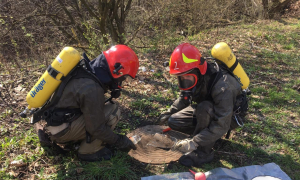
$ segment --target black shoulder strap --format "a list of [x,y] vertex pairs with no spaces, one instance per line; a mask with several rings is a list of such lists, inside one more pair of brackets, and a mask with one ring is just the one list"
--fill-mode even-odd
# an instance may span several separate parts
[[212,78],[209,80],[208,85],[208,94],[211,94],[212,89],[214,86],[223,75],[224,74],[220,71],[212,75]]
[[73,76],[72,79],[87,78],[91,79],[95,81],[97,83],[103,88],[105,88],[105,87],[95,75],[89,70],[90,68],[89,64],[84,60],[82,60],[81,64],[77,69],[76,75]]
[[221,61],[217,59],[214,59],[217,61],[220,68],[221,69],[227,72],[233,77],[238,80],[237,77],[233,72],[233,70],[237,67],[238,63],[238,62],[237,58],[236,61],[232,66],[231,68],[228,68],[226,64]]

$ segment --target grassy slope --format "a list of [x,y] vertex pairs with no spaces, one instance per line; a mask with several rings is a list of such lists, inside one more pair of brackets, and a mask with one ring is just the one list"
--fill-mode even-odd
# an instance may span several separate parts
[[[173,48],[182,41],[190,42],[198,47],[205,56],[209,56],[209,51],[215,43],[222,41],[227,42],[231,47],[251,79],[250,89],[252,90],[248,120],[245,126],[233,132],[229,141],[219,141],[215,147],[216,153],[215,160],[211,163],[205,165],[201,168],[192,168],[197,171],[207,171],[214,168],[221,167],[233,168],[243,166],[275,162],[293,179],[300,179],[300,129],[300,110],[299,106],[300,100],[299,55],[300,41],[300,21],[295,19],[285,19],[278,21],[263,21],[252,24],[247,24],[215,29],[200,33],[183,40],[178,39],[176,43],[172,44]],[[0,155],[1,161],[0,179],[12,179],[18,177],[22,179],[32,178],[41,179],[89,179],[93,177],[105,179],[137,179],[141,177],[155,174],[188,171],[188,168],[182,166],[177,163],[157,166],[140,163],[123,153],[118,153],[116,157],[109,161],[94,163],[79,162],[74,152],[69,152],[65,154],[58,154],[55,150],[41,148],[37,142],[37,138],[27,120],[22,120],[7,106],[1,108],[1,144]],[[161,65],[162,62],[168,59],[171,52],[167,52],[163,55],[158,57],[152,56],[141,57],[141,66],[147,67],[148,71],[139,73],[139,79],[125,85],[125,89],[122,96],[117,102],[122,108],[122,119],[115,131],[122,133],[126,133],[142,125],[150,124],[176,99],[179,91],[174,77],[170,77]],[[23,159],[25,166],[21,167],[15,167],[9,166],[10,161]],[[11,86],[10,89],[17,87],[20,82],[8,80],[0,83]],[[34,83],[23,83],[24,87],[30,88]]]

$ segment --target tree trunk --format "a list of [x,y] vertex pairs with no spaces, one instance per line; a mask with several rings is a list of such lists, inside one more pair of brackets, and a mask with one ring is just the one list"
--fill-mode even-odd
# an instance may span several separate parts
[[268,5],[269,7],[268,0],[262,0],[263,8],[263,13],[265,18],[268,18],[268,13],[269,9]]

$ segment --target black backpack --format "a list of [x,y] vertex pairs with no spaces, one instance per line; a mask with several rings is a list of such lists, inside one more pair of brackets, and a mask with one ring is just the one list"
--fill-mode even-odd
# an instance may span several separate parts
[[234,106],[233,112],[232,121],[230,128],[230,129],[234,129],[238,127],[239,125],[240,127],[244,126],[245,118],[246,114],[247,116],[248,108],[248,104],[249,100],[247,96],[247,92],[246,91],[242,91],[242,93],[236,97],[236,102]]
[[[246,96],[251,94],[251,92],[248,88],[247,90],[242,90],[241,89],[242,93],[236,97],[236,101],[234,105],[232,120],[230,128],[230,130],[237,128],[238,126],[242,127],[243,126],[245,121],[245,116],[247,115],[249,98]],[[215,84],[223,75],[222,71],[228,72],[228,74],[230,74],[232,76],[240,83],[240,82],[234,74],[231,69],[227,67],[224,63],[215,59],[214,60],[218,62],[219,70],[219,72],[214,75],[216,77],[212,78],[212,82],[209,82],[209,95],[212,88]],[[227,133],[228,137],[230,136]]]

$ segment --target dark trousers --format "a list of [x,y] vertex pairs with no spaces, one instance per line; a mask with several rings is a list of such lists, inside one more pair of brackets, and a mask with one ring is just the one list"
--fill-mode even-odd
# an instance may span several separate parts
[[[189,106],[174,114],[168,119],[168,124],[171,129],[195,136],[197,134],[202,130],[208,127],[211,121],[213,120],[214,116],[213,107],[213,103],[209,101],[204,101],[196,105]],[[205,147],[198,147],[198,150],[206,152],[210,152],[215,142],[212,142],[212,143]]]
[[197,134],[202,130],[209,126],[210,123],[214,116],[213,110],[213,106],[212,102],[208,101],[204,101],[196,105],[189,106],[176,113],[175,113],[168,119],[168,123],[169,127],[177,131],[179,131],[188,134],[193,135],[193,136]]

